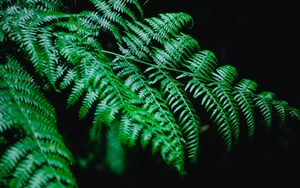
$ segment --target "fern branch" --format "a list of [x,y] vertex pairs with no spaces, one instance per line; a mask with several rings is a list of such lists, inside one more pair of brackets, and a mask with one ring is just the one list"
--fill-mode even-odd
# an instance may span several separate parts
[[173,162],[169,159],[175,160],[176,159],[176,163],[182,165],[183,161],[182,156],[183,158],[183,147],[184,141],[181,135],[181,131],[174,118],[172,112],[171,114],[169,110],[162,97],[158,91],[153,88],[151,88],[147,82],[145,77],[140,73],[138,67],[132,64],[127,61],[118,62],[114,68],[115,70],[122,69],[119,72],[119,76],[125,78],[125,84],[129,87],[134,91],[137,92],[140,98],[144,99],[144,103],[143,107],[147,109],[149,113],[154,115],[154,119],[156,119],[161,124],[164,134],[166,134],[174,145],[176,147],[175,150],[179,150],[180,154],[177,158],[171,155],[164,157],[167,163]]
[[[161,83],[161,92],[165,95],[168,102],[174,114],[178,113],[179,115],[178,120],[184,134],[188,156],[192,163],[195,163],[197,160],[199,148],[199,137],[200,121],[198,116],[196,112],[183,89],[181,88],[183,84],[172,78],[170,74],[160,69],[152,68],[155,72],[150,75],[149,78],[154,81],[151,82],[154,84],[158,82]],[[151,69],[147,69],[148,73]]]
[[[185,13],[170,13],[160,14],[156,17],[143,19],[143,9],[137,0],[90,0],[97,10],[87,11],[76,14],[67,14],[60,11],[64,7],[59,0],[22,0],[18,1],[2,0],[0,4],[0,42],[10,41],[25,54],[25,59],[31,63],[37,76],[49,83],[54,91],[72,89],[67,101],[70,107],[80,101],[79,117],[83,118],[94,109],[94,127],[101,127],[104,123],[113,130],[118,129],[119,133],[118,137],[122,144],[133,147],[139,144],[145,149],[150,144],[153,153],[159,152],[164,161],[170,166],[174,167],[183,174],[186,158],[195,162],[199,146],[198,139],[200,119],[189,95],[201,101],[202,106],[214,124],[228,151],[238,140],[242,117],[246,122],[249,137],[253,136],[254,130],[257,125],[255,114],[260,111],[267,129],[274,124],[277,116],[280,126],[286,123],[289,117],[300,119],[299,110],[289,106],[285,101],[277,100],[272,93],[256,93],[256,84],[249,80],[241,80],[237,84],[237,71],[231,66],[218,66],[216,56],[208,50],[200,50],[200,46],[194,38],[181,32],[185,28],[191,29],[193,22],[191,16]],[[34,186],[41,186],[47,183],[51,186],[61,187],[75,184],[69,169],[70,156],[61,139],[55,126],[56,118],[53,114],[53,110],[32,83],[27,81],[28,74],[2,64],[0,72],[9,80],[1,79],[0,101],[4,104],[0,107],[0,134],[15,128],[24,135],[9,148],[0,163],[4,168],[5,177],[11,178],[20,177],[11,184],[21,186],[28,183]],[[122,54],[102,49],[99,39],[107,31],[112,33]],[[112,61],[107,56],[113,56]],[[114,127],[117,122],[120,126]]]
[[255,109],[253,101],[254,99],[254,92],[256,91],[257,85],[256,83],[250,80],[246,79],[242,79],[234,88],[233,94],[234,93],[235,94],[234,99],[236,101],[240,108],[245,119],[246,119],[248,134],[249,137],[252,138],[254,133],[255,125],[255,118],[254,111],[255,113],[254,107]]
[[[10,179],[9,186],[14,187],[22,187],[26,185],[34,187],[41,187],[51,183],[55,185],[76,187],[76,182],[71,174],[69,165],[74,162],[71,154],[64,145],[63,141],[56,128],[56,120],[55,115],[53,118],[54,109],[40,92],[38,88],[30,82],[30,76],[22,70],[15,60],[9,59],[8,64],[1,65],[0,74],[2,79],[0,83],[1,93],[0,97],[1,105],[0,117],[2,117],[0,123],[0,133],[3,134],[8,131],[15,128],[25,133],[24,137],[19,138],[20,140],[8,147],[0,159],[0,165],[2,169],[0,174],[0,178],[6,178]],[[18,85],[11,84],[18,82]]]
[[231,89],[233,84],[233,83],[237,77],[236,69],[231,66],[223,66],[218,68],[217,68],[215,73],[213,73],[213,79],[212,83],[208,84],[208,86],[212,86],[213,88],[212,92],[214,92],[219,100],[220,104],[222,104],[224,109],[228,112],[230,121],[232,128],[234,139],[234,143],[237,143],[239,139],[240,120],[239,113],[237,106],[237,105],[233,99],[233,94],[232,96],[233,90]]
[[268,92],[262,92],[258,94],[255,99],[254,99],[256,103],[255,104],[259,109],[262,115],[267,129],[270,129],[272,125],[273,117],[273,107],[272,100],[274,96],[274,93]]
[[196,78],[192,78],[187,84],[185,88],[186,91],[188,91],[193,94],[193,97],[196,98],[202,95],[203,95],[203,97],[201,101],[201,105],[203,105],[206,110],[211,113],[210,117],[213,122],[217,125],[217,128],[219,133],[222,137],[227,150],[231,150],[232,146],[232,129],[228,112],[227,112],[217,99],[217,96],[213,93],[211,89],[201,82]]
[[105,50],[101,50],[103,53],[115,56],[116,57],[118,57],[122,59],[133,61],[147,65],[152,66],[150,67],[155,67],[159,69],[164,69],[169,70],[173,72],[177,72],[182,73],[190,74],[190,72],[178,69],[172,68],[162,65],[157,65],[153,63],[145,61],[138,59],[133,56],[128,56],[116,53],[117,52],[113,52]]

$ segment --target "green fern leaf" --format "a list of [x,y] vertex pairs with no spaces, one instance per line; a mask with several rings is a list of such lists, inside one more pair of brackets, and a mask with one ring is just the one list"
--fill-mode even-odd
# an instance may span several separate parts
[[[174,114],[179,114],[177,119],[180,125],[186,141],[186,145],[188,158],[194,164],[197,160],[199,148],[199,138],[200,120],[193,106],[184,90],[182,88],[183,84],[171,77],[169,73],[160,69],[154,69],[155,72],[150,75],[149,78],[155,81],[151,82],[154,84],[157,82],[161,84],[161,91],[165,96],[171,109]],[[150,71],[150,69],[147,70]]]
[[200,48],[196,40],[189,36],[184,34],[183,34],[176,36],[176,38],[164,43],[164,49],[156,49],[154,52],[154,58],[153,56],[154,62],[155,62],[159,65],[163,64],[167,66],[168,67],[176,67],[178,68],[182,63],[183,62],[193,54],[199,50]]
[[187,84],[185,88],[185,90],[190,92],[193,96],[195,98],[202,96],[201,103],[204,107],[206,111],[211,113],[210,117],[212,121],[216,124],[218,131],[221,136],[227,150],[231,150],[233,142],[232,139],[232,129],[228,112],[227,112],[217,98],[216,94],[208,87],[197,79],[193,77]]
[[190,29],[193,25],[193,21],[190,15],[189,15],[185,13],[167,13],[165,14],[159,14],[159,17],[149,18],[145,19],[146,23],[147,22],[154,32],[152,33],[156,33],[151,37],[155,40],[161,43],[161,44],[168,40],[173,36],[179,34],[180,30],[185,27]]
[[233,95],[232,94],[233,90],[231,89],[234,81],[235,81],[237,77],[237,73],[234,67],[227,65],[228,66],[224,66],[217,68],[215,73],[213,73],[213,78],[211,78],[215,81],[207,85],[213,88],[212,92],[214,92],[216,96],[219,100],[219,103],[223,105],[224,110],[228,112],[229,118],[232,128],[233,137],[234,143],[237,143],[239,139],[240,130],[239,132],[240,121],[239,112],[237,106],[237,105],[233,99]]
[[[193,27],[193,21],[190,15],[181,12],[160,14],[156,17],[143,19],[143,10],[138,0],[91,0],[96,10],[71,14],[58,11],[64,10],[64,5],[58,0],[21,0],[17,1],[4,0],[0,2],[0,41],[5,45],[7,41],[24,57],[25,62],[32,66],[34,74],[44,85],[44,89],[52,89],[56,92],[71,89],[67,101],[69,107],[81,102],[79,109],[79,118],[85,118],[89,113],[93,113],[93,128],[98,129],[104,125],[108,125],[107,146],[120,151],[121,145],[132,147],[140,146],[145,149],[151,147],[153,154],[159,153],[166,164],[183,174],[186,161],[196,162],[199,148],[200,121],[192,97],[200,101],[202,106],[214,125],[228,150],[240,139],[240,127],[245,119],[249,138],[253,136],[257,122],[254,115],[261,113],[265,126],[269,128],[278,121],[281,127],[288,121],[288,116],[300,120],[299,110],[289,106],[287,102],[275,99],[275,94],[264,92],[256,94],[256,83],[242,78],[237,84],[237,73],[234,67],[227,65],[218,67],[216,56],[208,50],[201,50],[200,46],[193,37],[183,33],[183,29]],[[0,177],[9,180],[10,187],[40,187],[46,185],[50,187],[77,186],[69,168],[72,159],[57,130],[54,110],[37,87],[32,84],[36,81],[20,68],[12,59],[8,65],[0,65],[0,142],[6,144],[6,132],[15,131],[19,139],[8,145],[0,159],[0,167],[4,168],[0,173]],[[112,34],[116,41],[112,40],[113,44],[119,47],[120,54],[103,49],[100,42],[108,34]],[[112,153],[107,152],[107,164],[114,168],[111,163]]]
[[[141,16],[143,16],[143,12],[138,1],[134,1],[114,0],[105,1],[101,0],[91,0],[94,5],[101,14],[101,17],[108,21],[108,22],[112,22],[115,26],[120,25],[123,29],[127,29],[126,20],[123,18],[126,17],[122,14],[124,14],[127,16],[133,20],[131,21],[136,21],[138,17],[138,16],[135,15],[134,11],[133,11],[129,8],[131,3],[134,7],[136,7],[140,12]],[[119,35],[115,35],[118,39],[119,39]]]
[[[169,144],[162,147],[166,150],[161,149],[163,159],[165,159],[167,163],[171,163],[173,159],[176,160],[175,164],[181,164],[183,160],[184,153],[183,152],[183,144],[186,142],[182,139],[182,135],[180,127],[177,124],[175,119],[173,115],[170,111],[164,100],[159,92],[150,86],[146,79],[140,72],[139,68],[127,61],[122,61],[124,62],[119,62],[115,68],[116,70],[122,66],[121,72],[119,72],[119,76],[125,78],[125,84],[129,87],[134,91],[138,93],[139,97],[144,100],[143,108],[147,109],[148,113],[153,114],[154,120],[158,121],[165,135],[172,141],[172,145]],[[153,140],[153,150],[156,151],[155,147],[157,143]],[[175,152],[178,158],[174,158],[173,153]],[[133,134],[138,134],[138,128],[137,132],[133,132]],[[183,167],[179,168],[182,169]]]
[[77,76],[76,72],[72,69],[68,69],[70,70],[66,71],[66,73],[64,77],[63,76],[63,80],[60,83],[59,87],[61,87],[59,88],[63,90],[65,89],[69,86],[70,86],[73,81],[74,83],[74,79],[75,80]]
[[[215,56],[211,51],[207,50],[202,50],[204,51],[198,51],[200,52],[193,54],[185,63],[184,61],[184,66],[193,73],[195,77],[203,82],[207,83],[207,82],[211,81],[211,77],[213,72],[216,70],[217,66],[217,60]],[[188,73],[184,73],[178,76],[177,78],[182,78],[190,75],[189,71]]]
[[296,108],[292,107],[290,107],[289,110],[289,115],[293,118],[294,118],[299,121],[300,119],[300,110]]
[[29,7],[36,7],[38,10],[43,11],[55,11],[60,10],[63,6],[62,2],[58,0],[26,0],[25,3],[26,6]]
[[98,33],[100,28],[101,29],[110,31],[117,40],[121,40],[121,35],[119,30],[117,26],[115,26],[111,20],[107,20],[107,19],[103,17],[98,12],[94,12],[86,11],[81,13],[81,17],[79,19],[79,23],[85,27],[90,29],[95,32],[93,33]]
[[[0,135],[15,128],[24,135],[5,149],[3,154],[0,159],[0,165],[1,169],[0,178],[5,178],[9,179],[9,187],[22,187],[27,186],[32,187],[43,187],[49,183],[58,184],[64,187],[70,186],[76,188],[76,183],[70,171],[69,165],[74,162],[71,154],[65,146],[61,137],[56,128],[56,119],[54,109],[48,102],[35,85],[31,83],[31,79],[29,75],[21,69],[15,60],[9,59],[7,64],[0,66],[0,73],[1,79],[0,84],[1,92],[0,96],[1,106],[0,117],[1,115],[0,128]],[[18,85],[11,84],[18,83]]]
[[276,110],[279,117],[279,121],[280,121],[279,125],[281,126],[285,125],[288,115],[288,109],[289,111],[288,103],[285,101],[282,100],[278,101],[280,100],[275,100],[274,102],[273,100],[273,105],[275,110]]
[[257,85],[256,83],[248,79],[242,79],[234,88],[233,92],[235,96],[234,95],[234,100],[236,101],[240,108],[245,119],[247,124],[247,129],[248,135],[251,139],[253,137],[255,128],[255,116],[254,111],[255,113],[255,107],[253,102],[254,96],[254,92],[256,91]]
[[275,95],[273,94],[275,93],[267,92],[262,92],[258,94],[255,99],[254,99],[256,103],[255,104],[259,109],[264,119],[265,125],[267,129],[270,129],[272,125],[273,117],[273,106],[272,102]]

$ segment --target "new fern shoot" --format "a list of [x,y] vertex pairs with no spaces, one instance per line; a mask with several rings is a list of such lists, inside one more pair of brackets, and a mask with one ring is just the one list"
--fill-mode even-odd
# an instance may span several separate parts
[[[276,126],[288,126],[288,122],[292,119],[300,120],[300,114],[297,108],[292,107],[285,101],[276,98],[275,93],[257,90],[257,83],[249,79],[239,77],[236,69],[232,66],[219,63],[213,52],[202,48],[192,36],[183,32],[192,28],[194,23],[191,16],[186,13],[166,13],[150,18],[144,18],[143,1],[133,0],[90,0],[94,9],[73,13],[59,0],[0,0],[0,40],[1,44],[0,85],[0,185],[6,187],[78,187],[71,169],[73,164],[77,165],[81,163],[65,145],[65,139],[60,135],[66,125],[61,125],[57,122],[56,111],[44,95],[51,93],[67,95],[66,108],[78,108],[78,119],[92,118],[90,127],[95,133],[102,134],[98,139],[106,138],[100,144],[106,144],[106,162],[111,169],[121,174],[124,170],[125,150],[138,147],[151,150],[153,155],[158,155],[165,164],[180,174],[186,174],[186,164],[196,164],[199,156],[199,139],[203,131],[207,126],[217,132],[227,151],[231,150],[234,145],[239,143],[242,129],[246,129],[250,140],[256,132],[256,127],[263,124],[266,129]],[[112,40],[117,49],[112,50],[104,48],[102,40],[107,34],[111,35]],[[209,121],[205,122],[203,117],[208,117]],[[197,100],[201,106],[194,104]]]

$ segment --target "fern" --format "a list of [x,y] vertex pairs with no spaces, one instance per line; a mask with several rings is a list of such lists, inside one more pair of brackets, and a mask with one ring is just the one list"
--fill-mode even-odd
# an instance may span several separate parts
[[[167,14],[165,15],[161,14],[159,18],[153,18],[157,24],[151,21],[146,20],[146,23],[140,22],[132,26],[132,31],[127,31],[123,40],[126,45],[121,46],[121,50],[124,55],[138,59],[144,59],[149,67],[146,71],[150,70],[155,72],[156,69],[158,73],[150,74],[149,79],[155,83],[159,81],[163,88],[169,77],[164,75],[178,75],[177,78],[184,78],[188,77],[189,80],[185,88],[195,99],[201,97],[201,103],[206,111],[210,113],[211,120],[215,123],[227,149],[230,150],[233,144],[239,142],[242,114],[248,123],[248,127],[249,137],[252,137],[254,128],[254,118],[253,107],[249,107],[249,100],[256,101],[256,106],[261,110],[267,129],[272,125],[273,112],[271,103],[277,103],[277,101],[269,97],[267,99],[260,95],[253,94],[255,97],[242,100],[235,96],[235,92],[234,88],[237,78],[237,73],[234,67],[228,65],[217,67],[216,59],[212,53],[206,50],[201,51],[197,42],[190,36],[180,32],[187,23],[192,23],[191,18],[187,15],[180,13],[171,15]],[[285,120],[285,114],[288,114],[282,110],[287,109],[287,103],[284,109],[277,104],[277,109],[280,115],[281,125]],[[159,33],[156,26],[160,23],[168,24],[167,30],[161,29]],[[155,41],[161,44],[156,45]],[[248,108],[243,107],[248,104]]]
[[62,187],[75,186],[76,182],[73,177],[70,171],[70,165],[74,161],[71,154],[63,143],[63,140],[56,128],[56,120],[55,111],[40,91],[38,87],[31,83],[30,75],[23,70],[15,60],[9,59],[7,64],[1,65],[0,73],[1,77],[1,93],[0,98],[1,104],[0,117],[1,115],[0,128],[0,132],[6,140],[11,138],[6,136],[10,132],[16,130],[17,141],[9,142],[0,159],[0,166],[1,168],[0,179],[9,179],[8,187],[21,187],[25,186],[32,187],[42,187],[46,185],[52,187]]
[[266,127],[269,128],[271,127],[273,119],[273,107],[274,109],[272,102],[274,101],[272,100],[274,97],[274,93],[268,92],[262,92],[258,94],[255,99],[256,101],[256,105],[259,109],[263,117]]
[[253,92],[255,92],[257,87],[256,83],[248,79],[242,79],[234,88],[234,95],[235,93],[234,100],[236,101],[240,108],[242,112],[247,124],[247,129],[248,135],[251,139],[253,137],[255,128],[255,122],[254,105],[254,101],[253,103],[254,96]]
[[[1,64],[1,78],[0,145],[6,138],[6,132],[17,131],[18,139],[4,150],[0,165],[4,169],[0,177],[6,179],[10,187],[31,186],[76,186],[76,182],[71,174],[69,165],[73,162],[70,152],[65,148],[63,141],[56,128],[56,120],[54,109],[44,97],[43,91],[67,93],[67,107],[79,106],[78,115],[80,119],[92,116],[92,129],[100,130],[107,125],[107,147],[112,148],[123,156],[123,147],[139,147],[151,150],[153,154],[159,154],[166,164],[184,175],[186,164],[197,162],[201,144],[199,139],[206,124],[217,131],[227,150],[231,150],[240,140],[243,125],[247,130],[247,136],[253,138],[257,126],[262,124],[268,129],[277,124],[282,128],[291,118],[300,119],[299,110],[291,106],[285,101],[276,99],[275,94],[268,92],[257,93],[257,84],[249,79],[239,78],[236,69],[229,65],[219,65],[215,56],[211,51],[203,49],[193,37],[184,33],[184,29],[191,29],[194,23],[190,15],[183,13],[165,13],[152,18],[144,18],[142,7],[137,0],[91,0],[95,9],[72,14],[65,11],[61,2],[57,0],[23,0],[17,1],[1,0],[0,5],[0,40],[2,44],[12,43],[17,54],[23,57],[24,64],[32,70],[32,76],[25,72],[15,60],[9,59],[8,64]],[[119,48],[114,52],[104,48],[99,39],[108,32],[113,36],[112,42]],[[120,160],[119,167],[113,166],[111,160],[115,160],[113,153],[108,151],[106,163],[118,173],[122,171],[124,163]],[[31,76],[38,78],[36,83],[31,83]],[[201,121],[209,116],[209,122]],[[37,88],[36,84],[45,85]]]
[[[133,91],[137,92],[140,98],[144,99],[143,108],[147,109],[148,113],[153,115],[154,120],[160,123],[160,126],[162,126],[162,131],[169,137],[169,141],[170,141],[177,147],[175,147],[176,153],[179,152],[177,159],[171,155],[164,157],[168,163],[175,159],[182,163],[183,159],[182,160],[183,154],[183,146],[184,140],[182,139],[182,135],[181,130],[176,122],[174,117],[164,100],[158,91],[151,87],[144,76],[143,77],[138,68],[131,64],[127,61],[123,62],[118,62],[118,66],[123,70],[118,74],[122,77],[125,77],[125,84],[130,87]],[[166,150],[171,150],[171,148],[166,148]],[[153,144],[156,145],[156,143]]]
[[154,83],[161,82],[161,92],[165,95],[169,105],[173,113],[177,115],[178,113],[178,121],[183,133],[186,140],[186,145],[188,156],[192,163],[195,163],[197,160],[199,148],[199,138],[200,120],[190,100],[188,99],[188,95],[184,92],[182,88],[183,84],[178,81],[172,77],[169,73],[158,69],[155,73],[151,74],[150,78],[153,77]]

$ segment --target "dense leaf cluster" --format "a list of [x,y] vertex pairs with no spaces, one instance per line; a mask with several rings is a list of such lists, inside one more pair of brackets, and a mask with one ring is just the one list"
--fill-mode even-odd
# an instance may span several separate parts
[[[196,163],[200,144],[199,137],[205,124],[200,118],[206,116],[210,119],[209,126],[216,129],[227,151],[240,140],[242,126],[246,128],[248,137],[252,138],[258,125],[263,124],[268,130],[273,125],[283,126],[291,118],[300,119],[299,111],[284,101],[277,99],[273,92],[258,92],[256,83],[248,79],[239,78],[236,69],[229,65],[220,66],[215,56],[211,51],[203,49],[193,37],[183,32],[186,29],[192,29],[193,23],[191,16],[185,13],[165,13],[152,18],[144,18],[141,4],[136,0],[91,0],[95,9],[71,14],[59,0],[0,0],[0,39],[2,47],[0,73],[0,142],[1,146],[0,155],[0,183],[12,187],[41,187],[45,185],[55,187],[77,187],[70,169],[73,159],[57,129],[55,110],[44,96],[43,92],[68,92],[68,108],[80,102],[79,117],[83,118],[92,113],[94,129],[100,129],[104,126],[114,131],[108,132],[108,147],[121,151],[121,146],[151,148],[153,154],[159,153],[163,161],[171,167],[177,169],[179,173],[185,173],[185,163]],[[113,51],[102,48],[101,37],[111,34],[113,41],[118,48]]]

